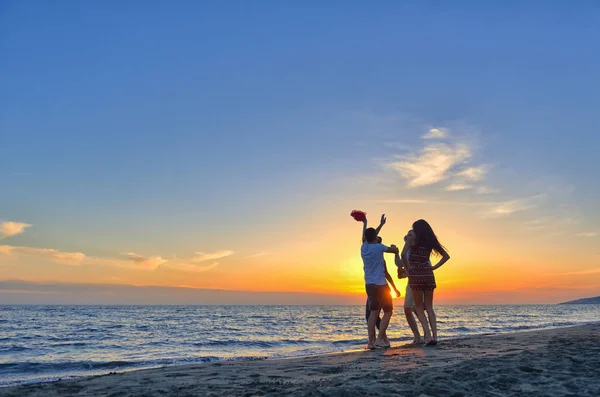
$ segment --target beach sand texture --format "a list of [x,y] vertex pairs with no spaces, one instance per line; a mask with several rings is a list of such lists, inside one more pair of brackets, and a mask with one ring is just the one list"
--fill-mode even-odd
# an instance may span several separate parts
[[593,396],[600,397],[600,324],[508,334],[488,335],[443,341],[438,347],[414,348],[395,347],[385,350],[355,352],[289,359],[223,362],[171,367],[21,386],[0,389],[0,396],[167,396],[371,396],[382,395],[416,397],[433,396]]

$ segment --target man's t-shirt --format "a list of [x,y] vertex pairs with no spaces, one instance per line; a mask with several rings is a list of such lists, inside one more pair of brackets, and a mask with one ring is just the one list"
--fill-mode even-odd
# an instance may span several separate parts
[[388,285],[385,276],[385,268],[383,255],[388,249],[388,247],[382,244],[370,244],[366,242],[361,245],[361,255],[363,262],[365,284]]

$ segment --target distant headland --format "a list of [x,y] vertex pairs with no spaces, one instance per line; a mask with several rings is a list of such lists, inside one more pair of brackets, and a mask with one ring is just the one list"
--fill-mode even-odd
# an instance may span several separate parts
[[600,304],[600,296],[596,296],[598,297],[586,298],[581,299],[565,302],[559,304]]

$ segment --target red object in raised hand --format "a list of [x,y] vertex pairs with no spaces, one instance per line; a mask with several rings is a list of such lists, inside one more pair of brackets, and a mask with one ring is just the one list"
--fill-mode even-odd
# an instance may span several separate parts
[[359,210],[353,210],[350,215],[357,221],[360,222],[364,222],[366,219],[366,212]]

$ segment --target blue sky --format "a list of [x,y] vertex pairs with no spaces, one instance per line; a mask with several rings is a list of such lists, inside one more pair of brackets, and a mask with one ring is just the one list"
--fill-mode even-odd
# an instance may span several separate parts
[[[305,220],[368,204],[371,200],[414,199],[475,200],[484,184],[450,192],[432,182],[415,188],[403,164],[389,175],[390,163],[417,162],[429,141],[421,137],[433,128],[443,131],[453,140],[442,144],[455,156],[456,145],[468,143],[470,164],[485,168],[485,187],[497,194],[493,200],[536,210],[525,222],[565,213],[574,220],[568,233],[595,235],[600,217],[596,208],[600,185],[597,175],[600,109],[600,7],[597,3],[481,2],[430,3],[426,4],[319,2],[126,2],[3,2],[0,6],[0,178],[0,219],[35,225],[11,239],[12,245],[42,247],[101,256],[133,251],[163,256],[236,247],[262,252],[265,239],[285,239],[287,223],[305,231]],[[358,190],[353,178],[370,178],[368,188]]]

